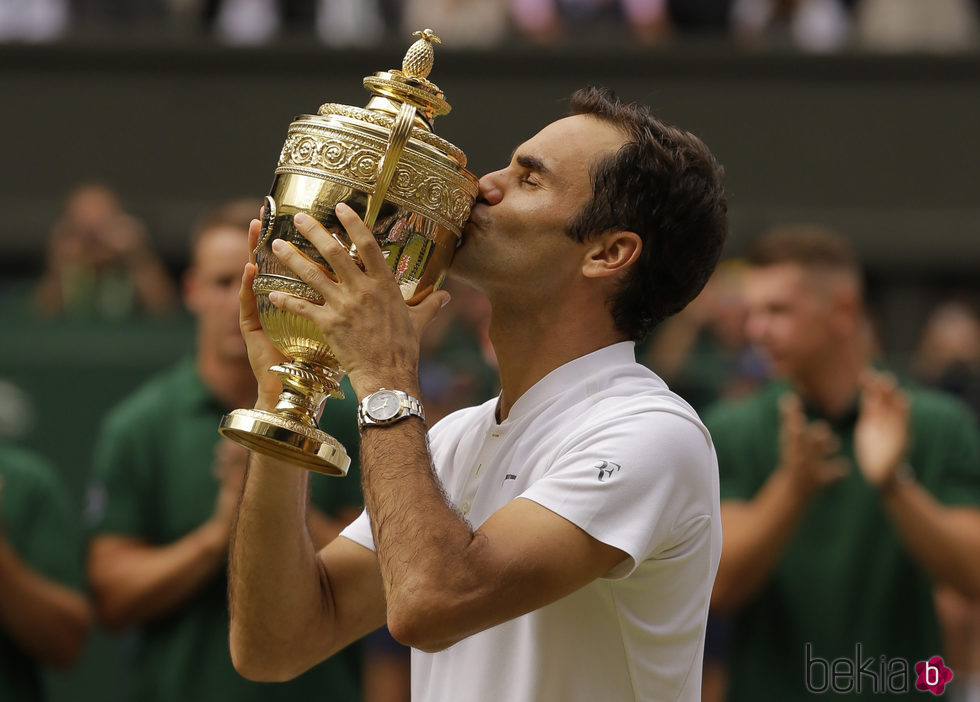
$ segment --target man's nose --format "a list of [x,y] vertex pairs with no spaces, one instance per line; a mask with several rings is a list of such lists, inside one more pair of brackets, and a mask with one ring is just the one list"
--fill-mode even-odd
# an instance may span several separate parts
[[478,201],[483,202],[489,205],[496,205],[502,198],[502,191],[499,185],[499,178],[501,171],[496,171],[484,175],[479,181],[479,190]]

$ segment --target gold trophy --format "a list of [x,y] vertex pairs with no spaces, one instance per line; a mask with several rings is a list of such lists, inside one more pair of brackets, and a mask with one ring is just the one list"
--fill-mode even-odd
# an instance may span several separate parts
[[427,28],[409,49],[400,70],[376,73],[362,82],[372,96],[364,109],[330,102],[321,106],[317,115],[300,115],[290,124],[269,196],[265,199],[259,243],[255,250],[258,273],[253,286],[262,328],[288,361],[269,368],[282,379],[283,391],[273,412],[240,408],[223,417],[218,431],[224,436],[252,450],[277,457],[321,473],[344,476],[351,461],[343,445],[317,427],[325,400],[344,397],[339,384],[345,374],[315,323],[275,307],[269,302],[268,293],[278,290],[323,305],[323,298],[277,260],[270,247],[276,237],[292,243],[310,258],[329,268],[321,256],[292,225],[296,212],[307,212],[344,244],[355,261],[358,253],[333,212],[340,201],[352,206],[375,235],[407,304],[414,304],[442,285],[478,190],[478,180],[467,168],[464,152],[431,132],[433,118],[451,111],[440,89],[427,78],[433,64],[433,42],[441,41]]

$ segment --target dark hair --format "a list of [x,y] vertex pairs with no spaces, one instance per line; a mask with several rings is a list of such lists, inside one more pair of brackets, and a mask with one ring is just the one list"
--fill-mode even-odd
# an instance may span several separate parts
[[602,159],[592,168],[593,195],[568,226],[567,235],[579,242],[610,231],[634,231],[643,241],[641,255],[609,302],[616,327],[638,342],[659,322],[684,308],[703,288],[719,260],[727,234],[727,205],[723,185],[723,170],[704,143],[694,135],[655,118],[645,106],[623,103],[608,89],[592,87],[577,91],[571,98],[571,115],[590,115],[619,127],[627,136],[627,142],[614,154]]

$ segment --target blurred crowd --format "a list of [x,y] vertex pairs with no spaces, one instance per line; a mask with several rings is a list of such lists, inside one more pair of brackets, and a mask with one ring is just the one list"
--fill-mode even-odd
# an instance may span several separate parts
[[169,28],[176,34],[205,34],[234,45],[264,44],[283,36],[312,36],[328,46],[375,46],[394,36],[402,37],[422,27],[433,27],[453,48],[489,48],[515,39],[541,45],[556,45],[591,41],[615,45],[628,35],[639,45],[654,45],[687,36],[729,37],[747,48],[794,47],[807,52],[832,52],[855,47],[868,50],[946,52],[972,50],[978,45],[980,0],[677,0],[0,0],[0,41],[44,42],[89,31],[106,32]]
[[[229,202],[201,218],[190,234],[187,269],[178,283],[154,249],[151,235],[110,186],[85,182],[69,192],[48,236],[46,268],[33,289],[33,306],[50,324],[67,319],[127,320],[171,315],[183,305],[196,320],[196,350],[155,377],[106,415],[93,451],[75,466],[54,466],[17,448],[16,432],[4,431],[0,454],[0,699],[42,700],[40,672],[46,665],[71,666],[91,625],[142,632],[132,674],[137,678],[132,700],[278,700],[273,689],[253,687],[234,675],[227,656],[224,570],[232,501],[242,478],[244,451],[219,439],[214,429],[221,412],[250,403],[255,387],[237,328],[238,280],[247,253],[246,232],[258,202]],[[902,384],[858,374],[870,362],[881,370],[891,352],[874,338],[874,307],[864,308],[858,264],[839,236],[816,227],[789,227],[768,234],[791,253],[724,260],[694,303],[662,324],[636,353],[708,419],[718,451],[723,491],[748,485],[737,461],[758,474],[768,451],[785,450],[788,427],[796,422],[799,442],[816,441],[821,416],[842,436],[860,431],[860,416],[872,412],[865,400],[855,409],[853,393],[916,397],[914,407],[944,413],[947,428],[941,436],[932,424],[908,428],[920,453],[931,441],[939,453],[963,439],[968,463],[976,464],[976,418],[980,408],[980,316],[971,298],[949,298],[937,305],[924,323],[913,360],[896,369]],[[889,609],[889,588],[909,587],[909,572],[925,584],[927,623],[938,616],[946,659],[960,680],[952,693],[965,702],[980,693],[980,610],[951,587],[941,587],[896,526],[896,537],[876,505],[910,478],[896,475],[873,488],[860,452],[853,452],[850,471],[807,478],[807,502],[835,516],[816,525],[811,517],[786,531],[817,529],[816,545],[833,538],[829,526],[875,518],[877,532],[911,569],[900,579],[884,569],[872,597],[885,622],[910,622],[907,601],[900,612]],[[419,372],[429,424],[459,408],[481,402],[499,391],[489,330],[490,305],[481,293],[450,280],[453,301],[427,330]],[[739,633],[739,616],[767,622],[787,566],[768,583],[753,564],[753,578],[736,578],[738,596],[717,588],[706,654],[704,701],[779,698],[746,692],[744,677],[773,656],[762,645],[799,652],[767,629],[762,644]],[[289,690],[302,697],[330,685],[339,699],[396,702],[408,699],[408,652],[380,630],[329,668],[319,667]],[[315,482],[310,532],[318,543],[328,541],[360,508],[355,453],[352,477]],[[82,531],[59,482],[58,475],[92,468]],[[358,440],[349,399],[329,402],[323,426],[352,448]],[[831,385],[848,375],[844,410],[819,404],[813,368]],[[950,463],[936,454],[911,459],[923,482],[944,500],[943,482],[927,472],[927,462]],[[808,292],[784,274],[813,266],[829,293]],[[943,470],[960,471],[964,493],[978,494],[978,465],[950,465]],[[866,541],[845,536],[827,553],[851,553],[864,565]],[[847,602],[855,593],[806,578],[810,585]],[[841,576],[844,566],[814,562],[824,578]],[[572,3],[541,3],[536,11],[570,13]],[[776,401],[777,394],[797,392],[806,405]],[[852,501],[827,501],[845,489],[860,497]],[[953,435],[949,418],[964,419],[962,435]],[[189,12],[193,2],[171,2],[171,10]],[[842,259],[821,268],[819,256],[841,255]],[[754,579],[761,596],[740,592]],[[860,589],[865,566],[861,565],[852,589]],[[726,549],[737,541],[726,523]],[[778,3],[782,12],[807,3]],[[862,640],[892,634],[861,632]],[[829,628],[844,631],[847,623],[832,621]],[[212,22],[223,10],[211,2]],[[793,248],[812,239],[814,248]],[[765,552],[780,550],[768,541]]]

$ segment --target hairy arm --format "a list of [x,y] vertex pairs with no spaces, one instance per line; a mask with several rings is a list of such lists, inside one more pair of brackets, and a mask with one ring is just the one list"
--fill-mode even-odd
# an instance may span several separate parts
[[[347,539],[330,537],[335,525],[324,524],[308,506],[309,476],[305,471],[256,453],[249,457],[249,467],[232,534],[229,564],[230,644],[232,661],[240,674],[252,680],[275,681],[290,679],[359,637],[384,624],[384,597],[375,553]],[[284,360],[265,335],[259,320],[252,285],[258,270],[253,260],[245,266],[240,291],[240,325],[258,385],[257,409],[269,410],[275,407],[282,383],[267,369]],[[260,229],[257,219],[249,228],[249,249],[254,251]],[[318,553],[313,540],[330,542]]]
[[276,681],[291,679],[368,632],[384,624],[384,598],[375,553],[342,537],[334,540],[317,554],[307,527],[308,473],[256,453],[251,460],[232,541],[229,575],[230,610],[231,616],[230,643],[233,665],[244,676],[253,680]]
[[623,551],[598,541],[572,523],[530,500],[517,499],[499,510],[475,532],[446,501],[430,463],[423,422],[411,418],[391,427],[366,429],[362,434],[361,459],[365,498],[371,521],[387,603],[387,618],[390,631],[401,642],[426,651],[439,651],[473,634],[551,603],[597,579],[627,557]]

